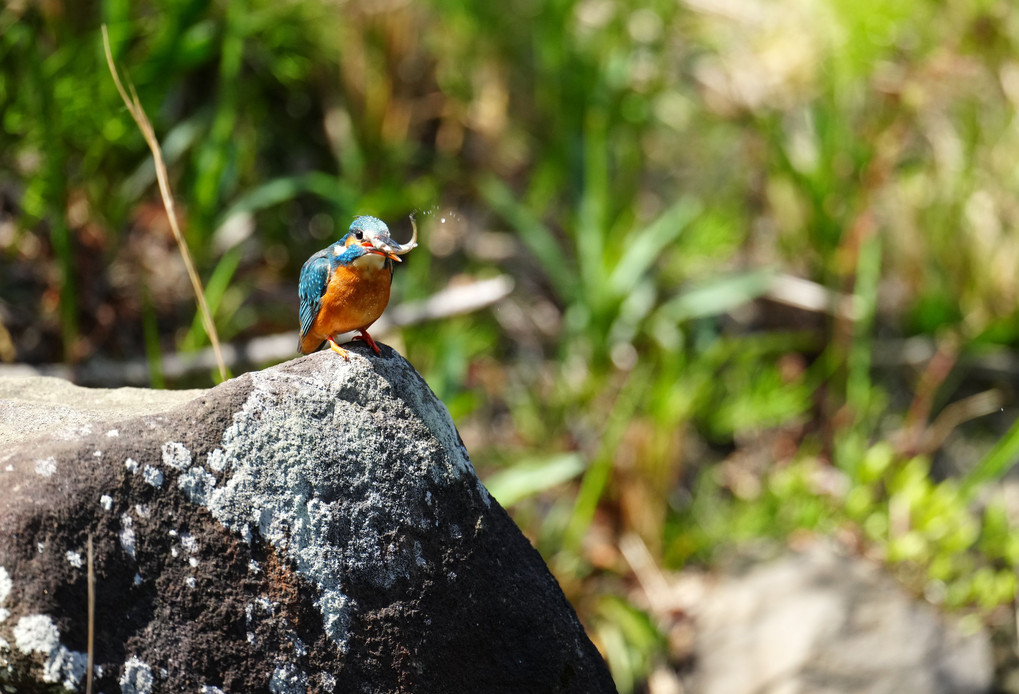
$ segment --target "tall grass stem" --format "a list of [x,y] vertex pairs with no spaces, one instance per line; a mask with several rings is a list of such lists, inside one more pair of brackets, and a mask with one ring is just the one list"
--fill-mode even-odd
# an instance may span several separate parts
[[87,609],[88,613],[87,646],[86,694],[92,694],[94,658],[94,632],[95,616],[94,612],[95,602],[95,580],[93,539],[90,533],[87,540]]
[[221,380],[227,380],[228,374],[219,341],[218,334],[206,301],[201,281],[195,268],[189,249],[180,229],[176,213],[165,164],[163,160],[160,147],[152,126],[146,115],[134,88],[129,84],[130,96],[121,81],[113,60],[107,27],[104,23],[102,27],[103,43],[107,64],[122,100],[138,126],[153,155],[158,183],[163,202],[173,234],[180,251],[196,297],[203,325],[209,337],[216,360]]

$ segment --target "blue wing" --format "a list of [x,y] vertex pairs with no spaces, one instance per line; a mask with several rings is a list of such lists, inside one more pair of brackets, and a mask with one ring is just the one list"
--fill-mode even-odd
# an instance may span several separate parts
[[302,268],[299,282],[300,312],[300,340],[304,339],[308,333],[319,311],[321,304],[321,300],[326,290],[330,274],[330,263],[327,257],[327,248],[311,256]]

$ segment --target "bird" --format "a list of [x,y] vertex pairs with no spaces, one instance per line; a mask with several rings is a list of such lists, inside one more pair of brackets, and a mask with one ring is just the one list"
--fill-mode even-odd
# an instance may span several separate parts
[[338,241],[312,255],[303,265],[299,278],[300,317],[300,333],[298,351],[304,354],[314,352],[327,341],[331,350],[349,361],[349,353],[336,342],[336,335],[355,330],[361,334],[353,339],[363,339],[375,353],[381,355],[381,351],[367,330],[382,314],[387,305],[396,262],[402,262],[400,257],[416,247],[417,229],[412,215],[413,236],[410,242],[401,246],[391,238],[387,225],[376,217],[364,215],[355,218],[344,236]]

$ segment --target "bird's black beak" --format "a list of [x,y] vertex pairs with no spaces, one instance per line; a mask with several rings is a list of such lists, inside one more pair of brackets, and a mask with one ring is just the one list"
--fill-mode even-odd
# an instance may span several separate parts
[[367,252],[378,254],[386,257],[397,262],[402,262],[402,259],[394,253],[388,248],[392,240],[387,237],[382,237],[375,240],[379,245],[369,241],[365,241],[361,243]]

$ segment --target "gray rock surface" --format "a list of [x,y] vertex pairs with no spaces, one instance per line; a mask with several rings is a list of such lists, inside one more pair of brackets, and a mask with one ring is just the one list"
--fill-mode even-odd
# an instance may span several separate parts
[[[95,542],[95,692],[614,692],[607,669],[540,557],[479,481],[447,412],[408,363],[385,346],[382,358],[355,344],[349,363],[327,350],[230,381],[179,404],[132,401],[133,419],[112,404],[113,417],[77,403],[94,401],[93,391],[67,389],[72,404],[37,403],[41,380],[0,384],[0,435],[7,435],[0,459],[0,684],[19,692],[84,691],[87,632],[86,540]],[[117,391],[100,394],[118,404]]]
[[860,559],[844,557],[821,545],[809,551],[754,568],[744,576],[728,578],[706,594],[697,613],[696,667],[693,690],[702,694],[973,694],[990,692],[993,676],[992,653],[987,633],[966,634],[932,607],[916,600],[876,567]]
[[198,397],[203,391],[197,390],[184,390],[174,391],[133,388],[102,389],[96,388],[81,388],[63,379],[48,377],[29,377],[0,377],[0,448],[49,432],[65,438],[75,438],[88,431],[92,423],[162,412]]

